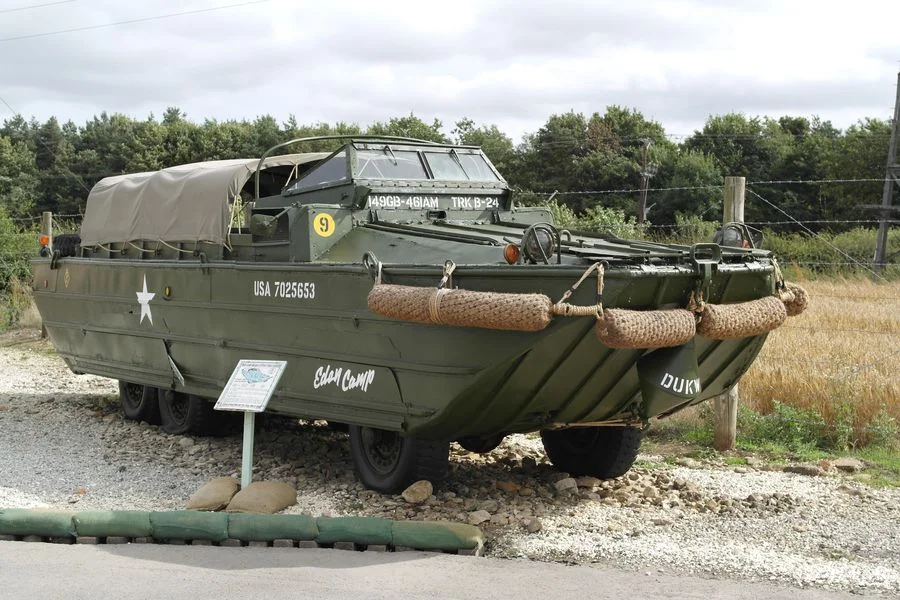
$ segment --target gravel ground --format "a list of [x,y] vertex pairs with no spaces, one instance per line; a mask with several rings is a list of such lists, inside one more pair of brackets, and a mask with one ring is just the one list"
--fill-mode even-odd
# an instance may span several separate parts
[[[488,555],[574,563],[597,563],[654,573],[686,573],[783,582],[796,586],[890,594],[900,594],[900,490],[869,488],[826,464],[798,468],[807,474],[787,473],[760,462],[735,468],[713,461],[679,459],[673,466],[659,456],[643,455],[629,474],[613,481],[569,477],[546,463],[539,439],[511,435],[500,448],[484,457],[452,447],[451,479],[422,504],[411,504],[399,496],[385,496],[363,489],[353,476],[347,437],[316,423],[299,426],[282,419],[267,419],[257,434],[255,479],[282,479],[298,487],[298,504],[287,511],[320,515],[360,514],[413,519],[450,519],[478,524],[489,536]],[[24,331],[0,335],[0,358],[6,366],[0,390],[0,506],[87,509],[182,509],[188,496],[205,481],[221,475],[239,476],[241,442],[238,434],[223,438],[171,437],[150,425],[125,421],[119,413],[117,382],[89,375],[72,375],[46,342],[34,342],[34,332]]]

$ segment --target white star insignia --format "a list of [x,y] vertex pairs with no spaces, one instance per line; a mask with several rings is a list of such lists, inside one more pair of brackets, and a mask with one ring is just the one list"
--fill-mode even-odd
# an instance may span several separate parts
[[153,323],[151,310],[149,304],[149,302],[155,297],[155,293],[151,293],[147,291],[146,275],[144,275],[143,284],[143,290],[136,293],[138,301],[141,307],[140,322],[141,324],[146,316],[149,320],[152,326]]

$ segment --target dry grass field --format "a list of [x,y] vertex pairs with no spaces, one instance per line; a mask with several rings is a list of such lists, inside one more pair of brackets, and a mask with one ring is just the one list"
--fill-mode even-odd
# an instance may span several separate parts
[[844,428],[850,445],[891,442],[885,435],[896,438],[900,415],[900,282],[877,284],[865,278],[846,280],[797,281],[811,293],[810,306],[805,313],[792,318],[770,335],[759,357],[740,383],[741,401],[762,414],[771,413],[778,403],[820,416],[829,430]]

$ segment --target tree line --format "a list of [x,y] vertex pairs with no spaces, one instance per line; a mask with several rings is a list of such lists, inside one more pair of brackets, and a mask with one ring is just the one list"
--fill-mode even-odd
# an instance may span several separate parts
[[[712,220],[720,218],[724,176],[744,176],[751,182],[780,180],[827,181],[883,178],[891,127],[890,121],[866,118],[841,131],[827,121],[790,116],[757,118],[737,113],[710,116],[701,129],[685,137],[668,136],[662,125],[631,109],[610,105],[604,112],[587,115],[573,111],[552,115],[536,132],[525,135],[517,144],[495,125],[483,125],[466,118],[455,123],[448,135],[439,119],[429,123],[412,114],[364,126],[347,123],[301,125],[293,115],[284,123],[268,115],[249,120],[192,121],[177,107],[168,108],[159,120],[152,115],[142,120],[119,114],[102,113],[81,125],[51,118],[43,122],[18,116],[5,120],[0,128],[0,209],[13,219],[46,210],[61,214],[81,214],[90,188],[101,178],[117,174],[156,170],[168,166],[206,160],[260,156],[267,148],[295,137],[341,134],[395,135],[481,146],[515,191],[519,202],[531,204],[546,202],[552,194],[558,204],[580,216],[600,206],[635,217],[641,174],[650,174],[647,219],[656,224],[669,224],[684,216]],[[752,189],[798,220],[856,220],[872,218],[862,205],[879,203],[882,183],[853,181],[842,183],[756,184]],[[763,202],[747,201],[747,221],[785,220],[784,214]],[[289,151],[319,151],[333,149],[340,143],[324,141],[305,144]]]

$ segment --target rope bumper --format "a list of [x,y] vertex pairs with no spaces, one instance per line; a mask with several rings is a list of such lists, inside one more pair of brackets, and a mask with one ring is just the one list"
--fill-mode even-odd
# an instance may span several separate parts
[[[719,305],[691,299],[686,309],[652,310],[604,309],[601,303],[604,270],[601,263],[593,264],[557,303],[553,303],[547,295],[486,292],[446,288],[443,284],[452,283],[453,263],[449,260],[445,265],[443,278],[438,288],[382,284],[380,265],[375,285],[367,296],[368,306],[373,313],[391,319],[427,324],[528,332],[537,332],[546,328],[554,316],[569,317],[594,317],[596,321],[595,333],[603,344],[611,348],[655,348],[681,346],[697,335],[716,340],[739,339],[764,334],[780,326],[788,316],[800,314],[808,306],[809,294],[799,285],[784,282],[776,263],[776,294],[747,302]],[[597,304],[589,306],[572,305],[566,301],[583,281],[596,270],[597,276]]]

